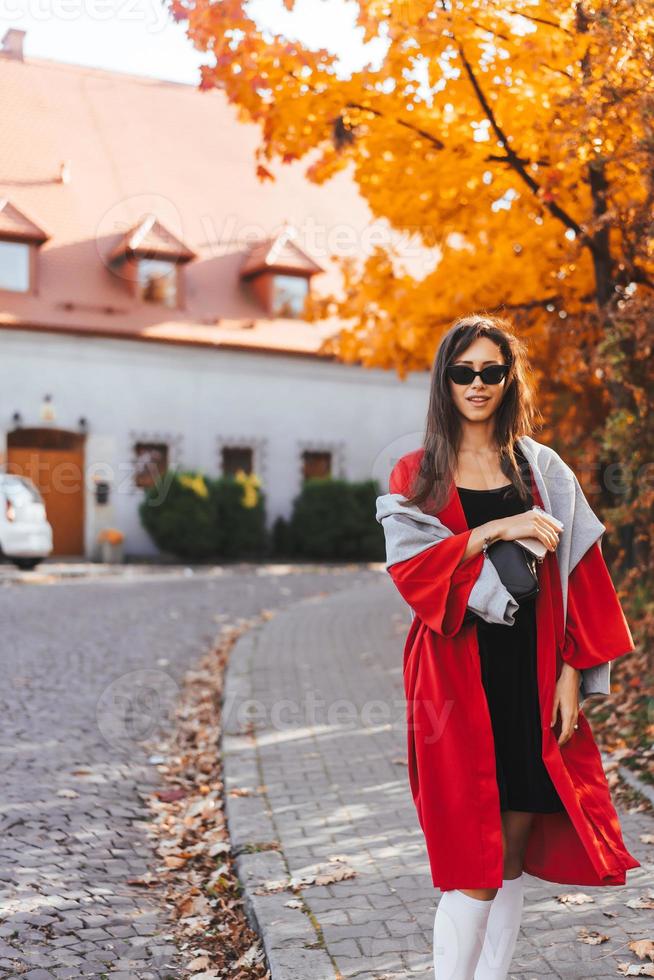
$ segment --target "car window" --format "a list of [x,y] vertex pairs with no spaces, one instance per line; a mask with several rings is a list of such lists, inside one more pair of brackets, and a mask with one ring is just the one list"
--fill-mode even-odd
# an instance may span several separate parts
[[33,483],[25,478],[18,476],[6,477],[0,482],[0,489],[9,500],[16,505],[21,503],[32,502],[43,502],[40,492]]

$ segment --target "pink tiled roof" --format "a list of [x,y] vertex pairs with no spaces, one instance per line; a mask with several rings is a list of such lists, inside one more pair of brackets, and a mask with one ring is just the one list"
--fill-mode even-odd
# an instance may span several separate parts
[[[265,258],[277,235],[288,225],[297,230],[297,237],[282,247],[283,258],[316,265],[312,286],[318,294],[340,289],[332,253],[344,226],[359,244],[372,216],[347,171],[322,186],[312,185],[303,175],[311,160],[272,168],[278,181],[261,183],[255,175],[254,151],[260,141],[257,127],[237,121],[237,114],[220,89],[201,92],[194,86],[33,58],[19,59],[0,54],[0,199],[8,199],[2,213],[14,216],[19,212],[51,237],[39,248],[37,296],[0,291],[0,327],[42,329],[176,343],[192,343],[317,354],[323,339],[338,330],[338,323],[268,319],[241,279],[244,262]],[[149,214],[156,218],[146,233],[150,245],[165,238],[169,246],[194,253],[196,258],[184,264],[185,309],[173,310],[139,302],[131,296],[122,278],[110,271],[109,260]]]
[[[222,319],[212,324],[161,318],[149,324],[138,323],[115,313],[93,317],[92,326],[88,316],[75,309],[64,319],[44,321],[21,319],[10,313],[0,312],[0,329],[19,329],[29,331],[47,330],[54,333],[201,346],[309,356],[316,356],[321,343],[338,330],[338,323],[327,319],[316,324],[309,324],[295,319]],[[332,358],[328,353],[319,356]]]

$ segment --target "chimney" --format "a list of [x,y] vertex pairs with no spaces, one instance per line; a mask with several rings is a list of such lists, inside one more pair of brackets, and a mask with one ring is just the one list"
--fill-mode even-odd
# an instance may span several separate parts
[[27,31],[10,27],[5,33],[2,40],[2,48],[0,48],[0,54],[18,60],[23,61],[23,43],[26,32]]

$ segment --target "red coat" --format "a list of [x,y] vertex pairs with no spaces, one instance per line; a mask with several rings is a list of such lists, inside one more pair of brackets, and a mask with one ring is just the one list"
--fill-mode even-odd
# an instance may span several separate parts
[[[502,835],[492,727],[481,674],[475,622],[461,626],[468,598],[485,559],[481,553],[459,563],[471,535],[457,491],[437,516],[454,534],[415,556],[387,569],[399,591],[415,613],[404,648],[404,682],[407,705],[408,766],[410,786],[427,847],[433,882],[440,889],[501,887],[503,879]],[[597,541],[571,571],[568,582],[568,614],[564,632],[562,594],[555,552],[549,552],[539,568],[539,592],[536,598],[537,634],[537,669],[542,730],[542,758],[566,810],[535,816],[525,854],[523,870],[544,880],[575,885],[624,885],[626,870],[641,866],[625,847],[596,743],[583,710],[578,711],[578,730],[559,747],[560,719],[550,728],[555,683],[564,660],[580,669],[606,662],[634,649],[633,640]],[[408,496],[422,449],[401,458],[391,473],[389,492]],[[534,503],[544,505],[532,477]]]

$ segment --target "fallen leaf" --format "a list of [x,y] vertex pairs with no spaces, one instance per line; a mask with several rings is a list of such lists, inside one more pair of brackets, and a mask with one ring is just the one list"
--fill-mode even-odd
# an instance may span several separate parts
[[595,901],[593,897],[583,892],[578,892],[574,893],[566,893],[555,896],[560,903],[568,905],[579,905],[588,903],[592,903]]
[[338,881],[347,880],[357,876],[356,870],[343,867],[345,868],[338,868],[333,871],[321,874],[315,877],[315,885],[324,885],[333,883]]
[[264,955],[263,951],[259,943],[255,941],[233,966],[234,968],[243,966],[248,967],[253,965],[263,959]]
[[132,878],[127,880],[127,884],[131,886],[142,887],[152,887],[156,885],[157,881],[151,873],[152,872],[148,872],[139,878]]
[[654,964],[631,964],[624,962],[618,963],[618,972],[624,976],[654,976]]
[[579,931],[577,937],[579,941],[592,945],[597,945],[602,943],[608,941],[609,937],[596,931],[589,931],[586,927],[582,927]]
[[167,867],[171,868],[176,869],[184,867],[187,862],[188,858],[179,856],[172,855],[170,856],[164,857],[164,862]]
[[257,894],[272,893],[288,889],[291,885],[291,880],[287,879],[282,880],[277,880],[265,882],[256,892]]
[[654,909],[654,897],[650,895],[646,896],[641,896],[630,900],[625,903],[629,908],[636,909]]
[[191,916],[204,915],[210,915],[211,907],[207,899],[202,895],[189,895],[180,901],[177,905],[177,910],[180,918],[186,918]]
[[187,969],[192,972],[209,969],[210,961],[209,956],[203,955],[196,958],[187,964]]
[[628,944],[630,949],[632,950],[639,959],[644,959],[648,956],[650,960],[654,961],[654,941],[647,939],[632,941]]
[[188,795],[186,790],[181,787],[168,789],[155,792],[155,796],[162,802],[174,802],[183,799]]

